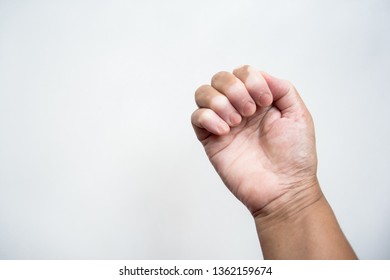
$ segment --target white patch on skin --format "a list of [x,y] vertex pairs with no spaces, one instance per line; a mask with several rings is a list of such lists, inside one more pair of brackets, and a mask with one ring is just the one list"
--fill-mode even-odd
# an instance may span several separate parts
[[259,78],[252,72],[250,72],[245,82],[246,84],[249,88],[253,89],[257,88],[257,86],[259,82]]
[[238,92],[238,94],[244,90],[243,85],[241,85],[238,81],[234,83],[227,88],[227,93],[231,94],[232,95],[237,95]]
[[219,112],[223,111],[227,106],[229,101],[228,100],[225,96],[221,95],[217,96],[215,96],[212,100],[210,105],[211,109],[212,109]]

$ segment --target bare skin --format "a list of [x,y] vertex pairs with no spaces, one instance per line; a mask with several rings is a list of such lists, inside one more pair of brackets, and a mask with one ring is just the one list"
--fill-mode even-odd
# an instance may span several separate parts
[[264,258],[269,259],[353,259],[357,257],[345,238],[329,205],[321,192],[317,178],[317,162],[314,127],[311,116],[296,90],[289,82],[274,77],[264,72],[257,71],[249,66],[243,66],[231,72],[220,72],[213,76],[211,85],[204,85],[198,88],[195,94],[196,102],[199,108],[192,114],[192,122],[196,135],[204,147],[208,157],[228,189],[247,207],[254,217]]

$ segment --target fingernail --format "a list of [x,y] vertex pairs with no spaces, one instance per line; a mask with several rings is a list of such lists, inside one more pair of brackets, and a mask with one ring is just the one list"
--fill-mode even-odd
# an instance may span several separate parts
[[231,114],[229,118],[230,124],[233,126],[237,125],[241,122],[242,118],[241,117],[238,113],[235,112]]
[[246,116],[251,116],[256,110],[256,106],[254,102],[252,101],[248,101],[245,105],[243,109],[243,115]]

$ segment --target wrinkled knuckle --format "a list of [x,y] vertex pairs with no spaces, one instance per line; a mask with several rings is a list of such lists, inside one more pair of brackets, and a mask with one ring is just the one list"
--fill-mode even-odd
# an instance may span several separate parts
[[251,68],[251,66],[247,64],[243,65],[236,67],[233,71],[234,74],[244,72],[249,72]]
[[200,86],[200,88],[199,86],[195,92],[195,99],[197,100],[208,90],[210,86],[206,84],[203,85]]
[[193,113],[192,111],[191,118],[191,122],[194,123],[197,118],[197,117],[199,113],[199,109],[195,110]]
[[225,71],[221,71],[217,73],[212,77],[211,81],[212,85],[217,83],[221,81],[224,81],[228,80],[231,74],[229,72]]

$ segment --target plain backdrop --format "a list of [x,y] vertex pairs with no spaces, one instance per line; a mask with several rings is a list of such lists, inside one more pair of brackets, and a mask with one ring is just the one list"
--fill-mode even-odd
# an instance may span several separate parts
[[390,259],[390,112],[390,2],[385,0],[349,1],[117,1],[8,1],[0,0],[0,259],[262,259],[252,216],[224,186],[209,162],[190,125],[190,116],[195,107],[193,93],[200,84],[208,83],[214,73],[247,64],[292,81],[300,92],[315,121],[319,162],[319,177],[323,191],[335,211],[342,229],[361,259]]

